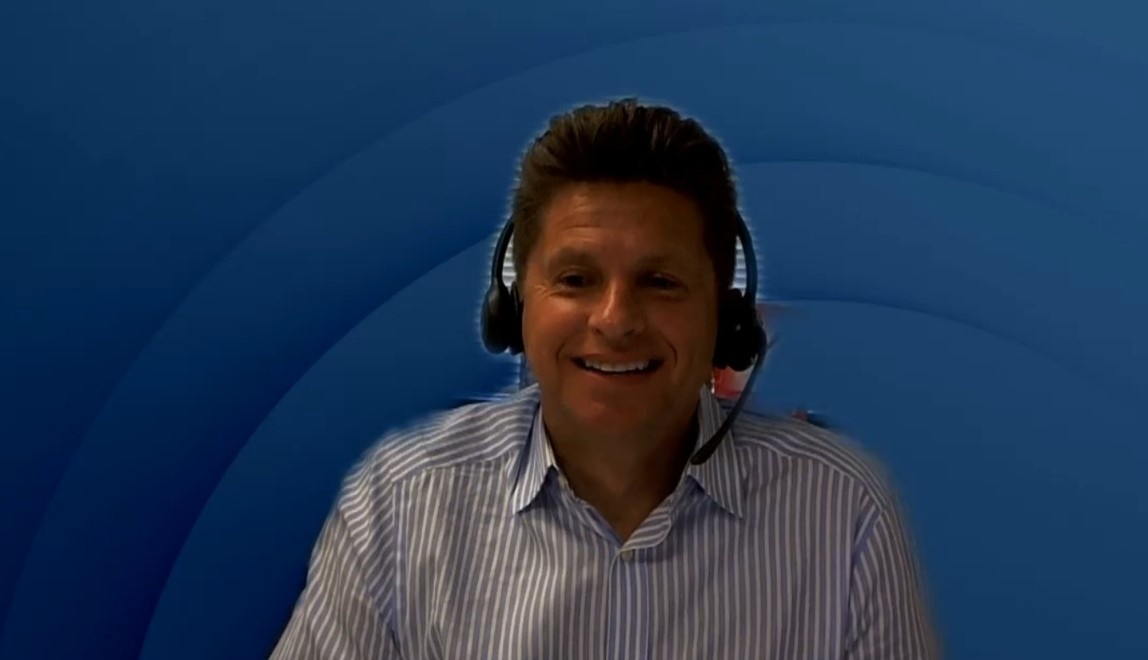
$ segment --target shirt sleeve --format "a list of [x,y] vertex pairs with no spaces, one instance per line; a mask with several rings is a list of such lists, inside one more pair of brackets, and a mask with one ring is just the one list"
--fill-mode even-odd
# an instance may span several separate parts
[[846,660],[937,660],[942,657],[931,616],[929,599],[910,537],[893,502],[892,509],[878,510],[856,548],[849,600],[849,636],[846,642]]
[[360,466],[346,481],[337,503],[325,523],[312,553],[306,585],[288,623],[271,655],[271,660],[399,660],[401,655],[389,625],[389,604],[393,587],[392,528],[384,502],[373,492],[364,466]]

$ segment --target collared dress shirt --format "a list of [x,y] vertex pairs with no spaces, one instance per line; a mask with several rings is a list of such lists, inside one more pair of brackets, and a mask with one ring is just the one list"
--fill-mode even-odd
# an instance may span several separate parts
[[[576,496],[558,467],[542,422],[536,384],[505,400],[474,404],[436,415],[378,441],[351,470],[313,551],[306,586],[271,658],[275,659],[488,660],[775,659],[929,660],[940,657],[922,577],[899,504],[880,466],[857,447],[829,432],[797,420],[743,413],[708,462],[687,466],[676,488],[623,543],[595,510]],[[715,432],[727,411],[705,388],[699,393],[699,444]]]

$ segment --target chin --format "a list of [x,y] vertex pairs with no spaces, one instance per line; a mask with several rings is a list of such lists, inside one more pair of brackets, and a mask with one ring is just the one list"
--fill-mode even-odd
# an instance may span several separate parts
[[649,401],[636,401],[634,397],[609,396],[604,391],[595,397],[580,397],[567,403],[566,407],[582,426],[589,428],[598,428],[606,432],[641,426],[645,424],[651,417],[655,417],[664,406],[656,405]]

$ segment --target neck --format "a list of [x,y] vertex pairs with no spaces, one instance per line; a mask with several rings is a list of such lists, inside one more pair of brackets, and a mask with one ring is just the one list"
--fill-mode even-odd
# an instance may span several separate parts
[[661,504],[677,485],[693,448],[696,431],[696,418],[692,417],[661,433],[646,435],[646,439],[605,437],[566,431],[552,427],[544,421],[556,460],[575,494],[595,508],[608,522],[621,540],[627,539],[657,506]]

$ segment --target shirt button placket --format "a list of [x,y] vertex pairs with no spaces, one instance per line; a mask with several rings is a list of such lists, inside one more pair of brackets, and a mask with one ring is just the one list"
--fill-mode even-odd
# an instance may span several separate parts
[[607,648],[606,658],[610,660],[635,660],[647,658],[649,653],[650,591],[648,568],[641,559],[640,552],[627,548],[617,552],[611,566],[609,589],[609,600]]

